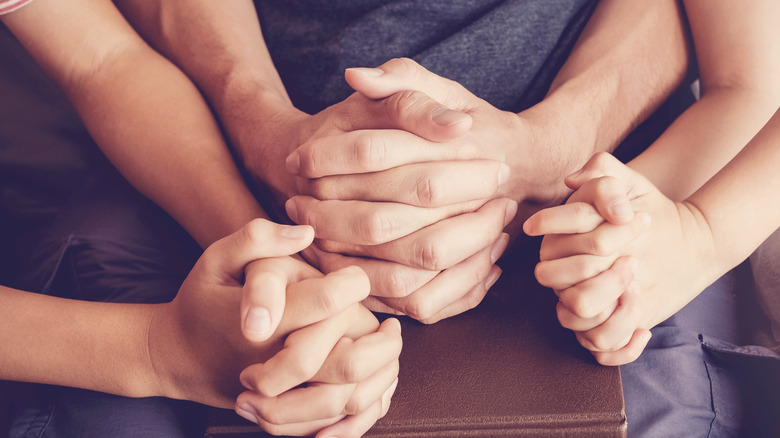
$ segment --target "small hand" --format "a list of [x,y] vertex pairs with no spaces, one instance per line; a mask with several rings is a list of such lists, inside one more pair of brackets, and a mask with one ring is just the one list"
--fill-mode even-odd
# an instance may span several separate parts
[[[288,405],[277,400],[296,400],[313,417],[304,423],[316,424],[318,429],[338,422],[348,413],[359,419],[344,418],[347,424],[370,425],[377,419],[375,404],[380,403],[382,410],[386,409],[391,387],[397,376],[401,340],[397,321],[387,321],[381,328],[372,314],[358,303],[368,295],[368,279],[359,268],[349,267],[324,276],[304,262],[288,257],[256,259],[259,235],[250,231],[268,225],[259,220],[244,229],[217,242],[207,249],[183,284],[175,300],[156,311],[149,328],[149,354],[164,394],[221,407],[232,407],[237,396],[247,387],[274,401],[263,406],[263,413],[275,419],[286,419]],[[246,293],[262,295],[267,289],[283,289],[285,294],[284,314],[272,336],[261,342],[248,341],[241,331],[240,313],[242,290]],[[332,409],[318,410],[318,406],[332,408],[333,393],[344,394],[344,414],[337,418],[332,415]],[[236,411],[245,415],[253,394],[244,393]],[[302,392],[294,389],[305,382],[328,389]],[[275,424],[275,430],[298,430],[303,424]],[[339,366],[352,366],[348,381],[338,375]],[[366,354],[380,350],[382,354]]]
[[[648,329],[663,321],[684,306],[704,288],[696,269],[690,268],[703,259],[701,249],[708,249],[706,227],[694,206],[673,202],[664,196],[646,179],[607,154],[598,154],[580,171],[567,178],[567,185],[577,190],[566,205],[539,212],[525,223],[525,230],[532,235],[547,234],[542,244],[541,261],[535,272],[540,283],[555,289],[559,297],[558,316],[562,325],[578,332],[579,341],[604,364],[619,364],[634,360],[641,352],[649,338]],[[630,202],[632,213],[624,208]]]

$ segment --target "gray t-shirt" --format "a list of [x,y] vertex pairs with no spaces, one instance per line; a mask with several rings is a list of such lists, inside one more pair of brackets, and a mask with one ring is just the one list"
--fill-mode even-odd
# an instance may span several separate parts
[[476,95],[503,110],[519,111],[541,99],[555,73],[565,59],[596,4],[593,0],[359,0],[333,1],[299,0],[257,0],[257,6],[265,39],[275,64],[295,105],[312,114],[343,99],[352,93],[343,78],[344,69],[351,67],[375,67],[395,57],[410,57],[437,74],[459,82]]

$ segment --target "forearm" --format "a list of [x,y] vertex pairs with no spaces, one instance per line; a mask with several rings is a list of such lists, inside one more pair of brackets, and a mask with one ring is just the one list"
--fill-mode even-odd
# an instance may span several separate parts
[[686,200],[700,211],[714,243],[712,263],[704,267],[710,271],[711,281],[715,279],[744,260],[773,232],[780,226],[780,205],[773,201],[780,190],[780,178],[776,175],[780,160],[780,110],[749,144],[727,165],[699,190]]
[[147,46],[131,28],[111,3],[80,0],[67,5],[44,0],[30,5],[3,18],[6,24],[44,68],[64,89],[99,146],[132,184],[171,214],[204,246],[237,229],[262,212],[244,182],[205,103],[192,83],[173,65]]
[[[278,160],[267,159],[276,151],[258,151],[256,138],[275,128],[280,113],[300,114],[292,105],[266,47],[253,2],[246,0],[219,2],[204,0],[177,2],[137,0],[120,0],[117,4],[136,29],[156,48],[177,64],[200,88],[217,114],[235,152],[243,163],[267,162],[277,168],[289,151],[281,151]],[[258,124],[257,120],[267,120],[266,124]],[[263,155],[263,160],[255,159],[258,154]]]
[[681,115],[651,147],[630,162],[629,166],[643,174],[671,200],[683,200],[693,193],[729,162],[769,119],[777,107],[777,103],[759,90],[751,91],[733,87],[710,91]]
[[69,386],[134,397],[160,396],[148,356],[146,345],[146,333],[154,305],[109,304],[69,300],[14,290],[0,285],[0,331],[3,335],[0,344],[0,379]]
[[661,104],[671,92],[679,86],[689,69],[689,50],[682,13],[677,1],[635,2],[609,0],[600,2],[569,57],[557,75],[545,99],[521,115],[538,120],[541,124],[558,121],[554,128],[563,136],[554,148],[562,164],[561,175],[565,175],[581,166],[596,152],[613,150],[629,133]]
[[696,52],[702,98],[692,106],[646,151],[631,163],[632,167],[644,174],[665,194],[675,200],[681,200],[693,193],[732,158],[759,131],[780,105],[780,86],[776,79],[780,73],[780,32],[775,19],[780,13],[780,4],[772,0],[756,0],[749,9],[728,0],[688,0],[684,2]]
[[170,214],[204,247],[238,229],[253,218],[265,216],[247,187],[207,106],[196,89],[182,73],[154,52],[140,49],[124,51],[87,81],[65,88],[94,139],[106,155],[132,184]]

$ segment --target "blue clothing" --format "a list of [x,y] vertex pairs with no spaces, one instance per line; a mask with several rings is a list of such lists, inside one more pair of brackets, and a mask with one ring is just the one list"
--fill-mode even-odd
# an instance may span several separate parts
[[[85,185],[53,225],[24,237],[20,259],[23,274],[19,286],[23,289],[77,300],[134,303],[157,303],[171,301],[200,253],[199,247],[169,216],[135,190],[119,175],[109,168],[87,177]],[[205,427],[206,407],[194,403],[157,397],[145,398],[129,398],[74,388],[29,384],[21,387],[22,392],[14,396],[10,438],[99,437],[139,436],[164,438],[201,436]]]

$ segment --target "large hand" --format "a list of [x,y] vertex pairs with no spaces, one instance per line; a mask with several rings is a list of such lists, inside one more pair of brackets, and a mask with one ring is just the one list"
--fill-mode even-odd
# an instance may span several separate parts
[[[357,93],[348,98],[314,115],[308,115],[286,104],[271,105],[263,104],[258,108],[254,101],[246,102],[246,108],[241,111],[243,120],[232,120],[231,141],[241,163],[258,186],[269,190],[273,196],[265,201],[266,207],[278,209],[277,213],[284,214],[280,208],[288,198],[299,193],[294,176],[285,171],[285,160],[290,153],[304,143],[335,135],[344,135],[354,147],[361,148],[362,140],[367,138],[365,130],[376,130],[387,135],[387,145],[396,145],[399,140],[393,133],[398,130],[409,136],[420,136],[432,141],[442,141],[461,135],[471,127],[471,118],[466,114],[448,110],[424,95],[410,95],[401,93],[381,101],[376,101]],[[289,160],[288,167],[295,168],[296,162]]]
[[536,271],[539,282],[554,289],[559,296],[558,315],[561,324],[577,332],[579,341],[593,353],[601,363],[614,365],[632,361],[640,354],[649,338],[649,329],[671,316],[689,302],[707,285],[700,264],[712,250],[712,240],[701,215],[692,204],[671,202],[646,179],[607,154],[596,154],[581,171],[567,178],[567,185],[577,190],[566,205],[539,212],[525,223],[525,230],[532,235],[547,234],[542,244],[541,259]]
[[[315,226],[320,250],[311,247],[304,255],[326,271],[349,264],[356,264],[364,268],[372,280],[372,299],[366,304],[375,310],[407,314],[429,323],[475,306],[501,272],[492,266],[506,246],[506,239],[499,238],[501,230],[513,219],[517,204],[507,199],[490,199],[501,195],[509,178],[509,167],[474,142],[492,140],[476,138],[497,127],[495,123],[475,134],[473,129],[457,137],[435,141],[403,131],[371,130],[320,138],[305,144],[287,158],[288,170],[307,179],[298,186],[312,196],[295,196],[286,204],[287,212],[295,222]],[[403,97],[403,101],[428,102],[426,84],[419,76],[395,67],[407,63],[448,86],[454,86],[452,82],[431,74],[409,60],[394,60],[382,67],[388,77],[396,75],[382,90],[371,90],[353,76],[362,74],[362,70],[348,71],[347,78],[357,90],[383,102]],[[518,116],[496,110],[464,90],[468,97],[492,109],[502,129]],[[412,106],[392,105],[404,114],[421,114]],[[436,276],[444,269],[444,279]],[[350,255],[370,258],[344,258]],[[492,173],[496,178],[484,178]]]
[[[400,352],[400,333],[397,322],[386,322],[380,329],[375,317],[357,303],[368,294],[368,278],[357,268],[348,268],[324,276],[303,262],[288,257],[257,259],[259,253],[256,239],[245,229],[213,244],[208,248],[182,286],[175,300],[161,307],[155,314],[149,327],[149,351],[153,367],[160,379],[164,394],[221,407],[232,407],[242,389],[241,381],[273,402],[255,408],[250,394],[243,395],[236,411],[280,433],[311,433],[338,422],[348,414],[343,429],[367,429],[385,411],[397,373],[397,359]],[[249,342],[241,332],[240,308],[243,290],[282,290],[286,296],[284,314],[274,335],[264,342]],[[277,401],[296,399],[297,409],[304,417],[289,417],[289,404]],[[294,388],[307,381],[326,389],[318,391],[303,391]],[[295,418],[295,424],[264,424],[262,418],[276,419]],[[355,367],[348,376],[340,376],[336,370],[345,363]],[[333,402],[332,394],[340,394],[341,406]],[[262,412],[266,417],[261,417],[251,412]]]

